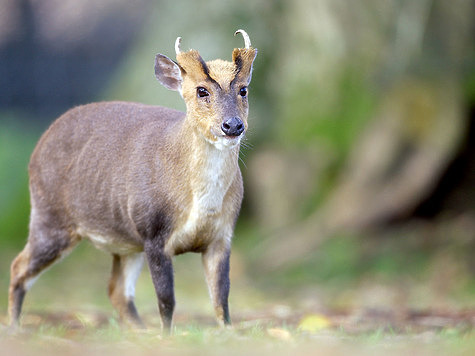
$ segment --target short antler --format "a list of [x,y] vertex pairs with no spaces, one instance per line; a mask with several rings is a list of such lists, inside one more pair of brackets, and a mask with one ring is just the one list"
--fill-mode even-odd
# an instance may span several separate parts
[[180,48],[181,41],[182,39],[181,37],[177,37],[175,44],[175,51],[177,56],[181,51]]
[[234,35],[238,35],[236,34],[241,33],[244,39],[245,44],[245,48],[248,49],[251,47],[251,43],[250,39],[248,35],[244,30],[240,29],[236,31]]

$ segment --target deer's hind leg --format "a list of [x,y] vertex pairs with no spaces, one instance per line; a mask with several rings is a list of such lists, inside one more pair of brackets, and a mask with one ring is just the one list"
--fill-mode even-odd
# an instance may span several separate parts
[[113,262],[111,278],[110,277],[108,292],[111,302],[118,313],[121,320],[130,326],[134,327],[143,328],[144,325],[138,313],[134,303],[135,291],[135,285],[141,271],[143,265],[144,259],[143,253],[135,253],[128,255],[121,255],[113,254]]
[[23,302],[25,295],[42,272],[75,247],[81,238],[69,232],[66,228],[51,226],[48,219],[44,217],[42,219],[36,218],[32,212],[32,220],[30,224],[30,231],[27,243],[24,248],[13,261],[11,265],[11,274],[9,290],[9,304],[8,309],[10,320],[12,326],[18,325]]

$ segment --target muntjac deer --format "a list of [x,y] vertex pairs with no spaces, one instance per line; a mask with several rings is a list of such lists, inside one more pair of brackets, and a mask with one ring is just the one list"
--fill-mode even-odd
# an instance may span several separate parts
[[240,142],[247,128],[248,106],[248,87],[257,50],[253,48],[245,31],[237,30],[244,36],[245,48],[234,48],[231,61],[216,60],[205,62],[196,50],[181,52],[179,36],[175,44],[177,63],[159,53],[155,59],[155,75],[164,86],[181,94],[186,104],[186,113],[163,107],[124,102],[95,103],[74,108],[59,117],[42,136],[33,153],[29,164],[31,207],[28,243],[12,263],[9,293],[9,315],[13,326],[18,324],[24,296],[41,272],[72,250],[83,239],[89,239],[96,247],[112,254],[113,262],[108,294],[121,319],[132,326],[144,326],[134,304],[135,286],[145,257],[148,263],[157,296],[163,331],[170,332],[175,303],[172,257],[185,252],[200,252],[212,301],[219,325],[230,324],[228,305],[230,246],[243,195],[243,184],[238,162]]

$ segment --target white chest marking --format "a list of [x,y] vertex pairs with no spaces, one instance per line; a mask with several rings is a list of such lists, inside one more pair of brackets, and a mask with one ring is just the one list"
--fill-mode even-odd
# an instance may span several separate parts
[[221,214],[224,197],[229,189],[233,179],[226,170],[227,169],[225,160],[228,156],[229,152],[217,150],[213,147],[209,153],[209,157],[196,172],[196,177],[192,177],[193,200],[192,205],[185,222],[181,227],[173,232],[165,247],[165,251],[170,255],[174,255],[174,251],[187,244],[188,240],[195,238],[202,228],[210,224],[214,226],[214,230],[223,230],[220,236],[207,236],[211,239],[218,238],[223,238],[230,239],[232,232],[227,232],[228,228],[224,224],[223,218]]

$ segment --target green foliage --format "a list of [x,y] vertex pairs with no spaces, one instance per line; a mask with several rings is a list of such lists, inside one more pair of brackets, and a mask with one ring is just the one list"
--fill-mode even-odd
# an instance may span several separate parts
[[346,236],[339,236],[328,240],[316,251],[304,261],[290,268],[281,275],[286,284],[297,286],[306,284],[310,285],[324,282],[332,284],[339,283],[347,283],[368,271],[364,266],[364,262],[362,259],[362,248],[358,243],[357,239]]
[[3,247],[12,246],[21,246],[25,242],[28,229],[29,204],[28,177],[27,167],[30,156],[37,139],[38,135],[28,128],[13,124],[13,118],[10,118],[0,123],[0,243]]
[[278,140],[288,145],[304,148],[316,144],[323,145],[335,153],[339,161],[343,160],[357,137],[371,116],[375,103],[375,98],[364,77],[353,68],[343,69],[341,74],[334,79],[338,88],[336,98],[325,90],[325,83],[317,83],[310,79],[299,83],[299,87],[291,90],[289,96],[285,98],[283,116],[279,125]]
[[312,159],[323,162],[324,166],[313,179],[315,180],[314,188],[296,208],[300,210],[302,217],[306,217],[323,205],[335,186],[347,161],[352,148],[366,125],[370,120],[375,107],[377,98],[364,75],[349,65],[342,69],[339,74],[335,76],[333,85],[336,89],[327,91],[324,83],[315,83],[312,77],[299,82],[298,87],[287,90],[276,106],[281,107],[272,139],[276,147],[280,147],[285,150],[296,150],[304,152],[315,152]]

